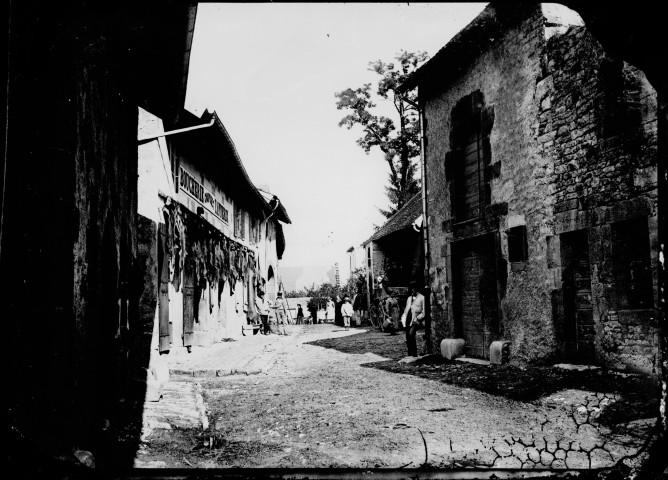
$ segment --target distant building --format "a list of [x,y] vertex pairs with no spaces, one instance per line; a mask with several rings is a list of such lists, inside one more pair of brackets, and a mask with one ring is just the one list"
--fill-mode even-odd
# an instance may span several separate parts
[[357,267],[356,263],[356,259],[355,248],[351,246],[347,251],[349,258],[349,270],[351,274]]
[[407,291],[410,281],[414,279],[421,280],[423,276],[423,254],[421,249],[422,239],[421,229],[416,223],[422,216],[422,205],[421,194],[419,193],[413,197],[391,217],[370,237],[362,243],[366,258],[366,265],[367,291],[369,306],[374,296],[381,295],[379,279],[382,279],[383,287],[398,288]]
[[333,265],[328,268],[326,275],[327,275],[328,281],[331,285],[337,285],[337,269],[336,265]]

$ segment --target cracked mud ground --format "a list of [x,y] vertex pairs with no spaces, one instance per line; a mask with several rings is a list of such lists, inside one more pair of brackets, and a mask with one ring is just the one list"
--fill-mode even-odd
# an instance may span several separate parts
[[[435,467],[565,468],[604,468],[637,451],[655,422],[658,395],[653,384],[642,377],[601,372],[558,371],[550,367],[519,368],[510,366],[488,366],[448,362],[434,356],[409,365],[396,362],[405,355],[405,337],[358,329],[345,332],[332,325],[295,327],[294,336],[282,338],[274,366],[265,374],[177,380],[201,383],[210,426],[206,431],[184,428],[156,429],[146,441],[143,458],[165,467],[390,467],[418,467],[426,463]],[[418,349],[423,347],[419,334]]]

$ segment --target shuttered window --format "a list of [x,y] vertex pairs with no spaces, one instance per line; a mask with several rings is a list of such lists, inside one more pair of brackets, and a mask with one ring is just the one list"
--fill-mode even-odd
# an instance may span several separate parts
[[493,109],[484,107],[484,99],[481,93],[477,91],[463,98],[453,109],[451,119],[452,128],[450,136],[451,149],[446,160],[451,192],[452,214],[455,221],[459,222],[478,218],[484,214],[484,207],[490,204],[491,197],[490,188],[491,171],[489,166],[491,161],[491,149],[489,137],[493,121]]

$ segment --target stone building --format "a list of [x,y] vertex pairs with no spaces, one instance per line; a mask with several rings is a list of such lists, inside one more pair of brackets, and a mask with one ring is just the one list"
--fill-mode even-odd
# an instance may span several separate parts
[[516,363],[565,359],[652,372],[658,367],[657,292],[658,279],[656,137],[656,94],[641,71],[607,53],[574,12],[555,4],[523,4],[508,6],[492,3],[402,86],[403,90],[418,87],[422,117],[427,200],[429,271],[435,339],[464,338],[467,356],[488,357],[490,345],[495,340],[510,340],[510,357]]
[[163,128],[160,119],[140,109],[140,136],[148,139],[140,141],[138,191],[140,236],[139,249],[154,268],[145,270],[152,289],[145,289],[140,306],[146,322],[154,321],[153,349],[162,353],[195,346],[206,346],[223,339],[241,336],[254,314],[255,295],[259,288],[266,290],[271,300],[276,294],[279,276],[278,264],[286,247],[281,222],[291,223],[286,211],[276,196],[260,192],[251,182],[229,135],[216,113],[205,112],[200,119],[188,112],[182,112],[172,134],[160,136]]

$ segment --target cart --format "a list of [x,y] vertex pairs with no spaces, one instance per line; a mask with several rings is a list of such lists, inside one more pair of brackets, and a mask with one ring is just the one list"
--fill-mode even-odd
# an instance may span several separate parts
[[372,303],[369,310],[369,318],[373,327],[383,331],[383,324],[385,319],[390,316],[390,312],[388,312],[385,306],[385,303],[388,297],[394,297],[398,302],[400,311],[403,311],[406,303],[406,300],[410,294],[410,288],[408,287],[398,286],[400,287],[385,287],[381,289],[376,289]]

